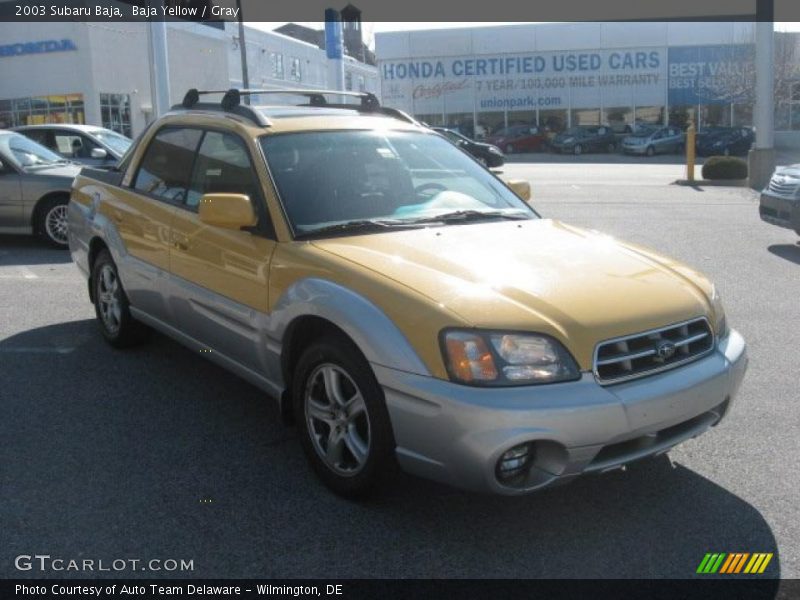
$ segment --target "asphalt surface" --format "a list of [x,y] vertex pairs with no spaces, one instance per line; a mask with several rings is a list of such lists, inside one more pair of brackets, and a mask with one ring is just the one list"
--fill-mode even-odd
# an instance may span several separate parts
[[749,344],[751,366],[731,415],[722,425],[660,458],[522,498],[482,497],[400,474],[390,492],[358,505],[335,497],[316,481],[305,462],[294,430],[281,426],[274,405],[259,391],[161,335],[135,350],[115,351],[105,345],[96,328],[83,280],[66,254],[24,238],[0,238],[0,577],[78,576],[82,573],[16,571],[13,558],[21,554],[44,554],[68,560],[161,559],[193,560],[194,571],[169,575],[205,577],[691,577],[706,552],[776,552],[765,577],[800,577],[800,471],[800,395],[797,388],[800,309],[800,246],[794,233],[764,224],[758,218],[756,193],[742,188],[687,188],[668,184],[682,175],[679,164],[611,164],[510,164],[505,173],[531,179],[537,208],[546,216],[597,229],[677,257],[710,275],[720,288],[732,326],[742,331]]

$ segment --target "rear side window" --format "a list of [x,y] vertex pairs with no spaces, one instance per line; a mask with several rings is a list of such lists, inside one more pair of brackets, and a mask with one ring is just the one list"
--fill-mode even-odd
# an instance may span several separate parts
[[182,202],[187,188],[196,150],[202,135],[201,130],[186,128],[165,128],[158,132],[148,146],[135,179],[133,187],[137,191],[170,202]]
[[208,193],[223,193],[244,194],[254,200],[259,197],[258,189],[258,181],[250,160],[248,151],[243,141],[236,135],[213,131],[207,131],[201,143],[192,174],[185,203],[188,207],[196,208],[202,195]]

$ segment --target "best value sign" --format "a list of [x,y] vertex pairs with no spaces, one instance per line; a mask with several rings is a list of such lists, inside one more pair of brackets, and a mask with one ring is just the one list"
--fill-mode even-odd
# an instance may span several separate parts
[[730,45],[728,46],[682,47],[673,47],[669,49],[669,101],[671,105],[722,104],[748,101],[755,86],[754,49],[753,45]]

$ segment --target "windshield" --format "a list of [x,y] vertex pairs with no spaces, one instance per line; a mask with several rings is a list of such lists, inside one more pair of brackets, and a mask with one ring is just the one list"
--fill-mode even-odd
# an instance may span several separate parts
[[438,217],[469,214],[470,219],[460,219],[459,223],[474,222],[485,215],[486,220],[494,218],[536,218],[536,214],[497,178],[440,136],[418,132],[352,131],[313,132],[262,136],[261,144],[290,223],[296,233],[301,235],[330,229],[332,225],[369,221],[380,222],[384,230],[393,226],[403,227],[418,222],[432,222]]
[[67,162],[64,158],[53,152],[45,147],[22,135],[14,133],[12,134],[0,135],[0,153],[11,158],[19,165],[24,168],[29,168]]
[[114,131],[105,129],[100,129],[96,130],[92,130],[91,134],[116,153],[121,156],[126,152],[132,143],[132,140]]

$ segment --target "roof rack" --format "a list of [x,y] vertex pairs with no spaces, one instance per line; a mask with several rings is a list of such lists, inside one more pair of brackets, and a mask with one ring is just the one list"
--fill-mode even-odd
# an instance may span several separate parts
[[[297,106],[306,106],[351,109],[366,113],[378,113],[405,121],[417,125],[419,124],[414,118],[401,110],[381,106],[377,97],[369,92],[361,92],[330,90],[298,89],[274,89],[262,90],[256,89],[200,90],[192,88],[185,95],[181,105],[176,105],[172,109],[185,109],[198,108],[214,110],[223,110],[249,119],[261,126],[269,126],[270,123],[261,112],[241,103],[241,97],[247,95],[263,94],[282,95],[296,95],[308,98],[308,103]],[[349,103],[331,103],[325,98],[330,95],[360,98],[359,104]],[[223,94],[223,98],[219,104],[199,102],[200,95]]]

